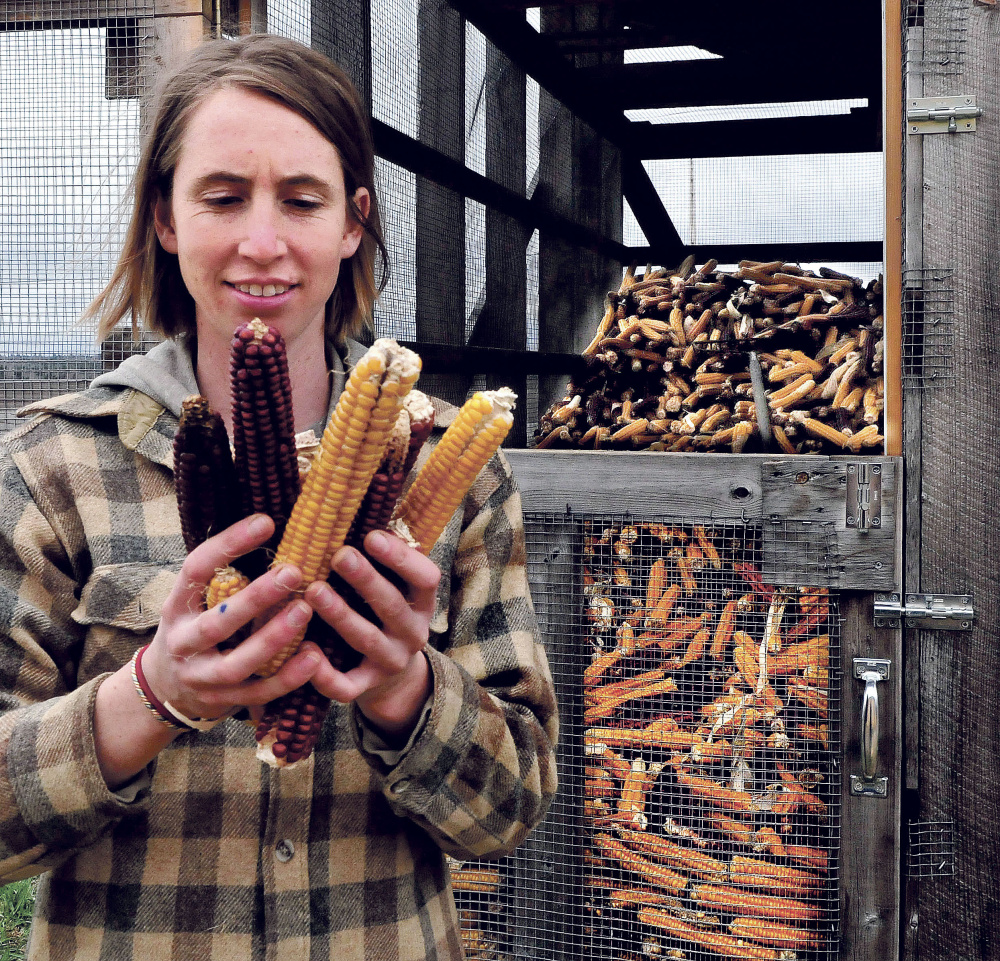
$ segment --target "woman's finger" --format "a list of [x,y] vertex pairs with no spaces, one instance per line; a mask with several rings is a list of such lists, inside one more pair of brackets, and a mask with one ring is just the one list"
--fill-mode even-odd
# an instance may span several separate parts
[[[366,601],[384,625],[398,625],[404,630],[424,630],[433,613],[436,591],[441,575],[433,561],[407,545],[399,538],[380,532],[372,532],[365,540],[365,548],[368,556],[352,548],[344,548],[333,557],[333,570],[352,586]],[[372,563],[383,566],[381,573]],[[396,574],[396,584],[388,578]]]
[[167,599],[162,614],[165,618],[174,618],[193,613],[200,609],[205,588],[216,570],[225,567],[237,558],[265,544],[274,532],[273,522],[267,515],[255,514],[242,520],[205,541],[189,553],[182,566],[175,589]]

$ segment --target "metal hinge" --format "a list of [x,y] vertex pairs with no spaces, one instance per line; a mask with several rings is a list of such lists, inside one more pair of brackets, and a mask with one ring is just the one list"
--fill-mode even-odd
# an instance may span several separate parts
[[875,594],[874,611],[874,622],[876,627],[898,628],[903,620],[906,627],[928,630],[943,630],[966,631],[973,630],[974,610],[971,597],[967,595],[905,594],[905,604],[900,604],[900,594]]
[[877,464],[853,463],[847,465],[846,525],[860,532],[881,527],[881,466]]
[[954,96],[911,99],[908,104],[907,121],[909,133],[914,134],[973,132],[976,128],[976,119],[982,115],[982,109],[977,106],[973,96]]

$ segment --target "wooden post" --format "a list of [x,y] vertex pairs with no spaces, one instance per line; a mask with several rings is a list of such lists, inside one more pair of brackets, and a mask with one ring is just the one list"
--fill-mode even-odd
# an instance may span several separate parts
[[[416,177],[415,226],[415,310],[417,342],[464,346],[465,342],[465,200],[460,193],[421,176]],[[421,0],[418,9],[418,110],[419,136],[422,142],[457,161],[465,160],[465,33],[464,19],[442,0]],[[421,388],[455,404],[463,403],[470,381],[467,372],[424,374]]]
[[311,0],[310,10],[311,20],[311,43],[314,48],[326,54],[346,71],[366,104],[371,108],[371,17],[370,0]]
[[[994,104],[1000,81],[1000,60],[996,54],[1000,6],[928,0],[921,7],[926,24],[922,96],[972,96],[984,111],[975,133],[908,135],[906,151],[922,150],[922,267],[951,268],[954,299],[953,383],[940,387],[925,385],[912,435],[919,444],[921,505],[919,548],[920,592],[971,595],[975,616],[972,632],[922,631],[920,637],[920,718],[919,820],[953,822],[954,852],[943,853],[944,871],[916,880],[906,914],[914,933],[908,943],[912,958],[948,957],[957,961],[996,957],[1000,943],[1000,889],[996,882],[996,866],[1000,859],[1000,797],[995,757],[1000,721],[995,702],[1000,668],[997,558],[1000,554],[998,475],[1000,471],[1000,388],[997,247],[1000,242],[1000,182],[996,176],[1000,162]],[[945,74],[931,42],[948,33],[961,36],[961,56]]]
[[[527,347],[527,275],[526,250],[531,230],[513,217],[487,207],[485,241],[485,301],[469,340],[469,345],[526,351]],[[488,43],[486,63],[486,176],[522,196],[526,194],[526,75],[492,44]],[[514,412],[515,420],[505,444],[509,447],[525,447],[527,439],[526,403],[527,377],[521,371],[487,377],[487,388],[506,386],[517,392],[519,400]]]
[[157,3],[154,18],[155,37],[154,58],[158,70],[169,69],[205,38],[211,35],[213,20],[213,0],[164,0]]
[[[540,160],[539,183],[535,193],[553,209],[619,242],[622,236],[621,154],[542,89],[540,99]],[[606,292],[619,287],[621,265],[542,234],[540,238],[539,351],[578,354],[588,343],[598,320],[603,315]],[[542,33],[554,33],[589,29],[597,17],[614,16],[610,7],[587,4],[559,10],[542,9]],[[539,377],[538,410],[545,410],[564,390],[566,377]]]

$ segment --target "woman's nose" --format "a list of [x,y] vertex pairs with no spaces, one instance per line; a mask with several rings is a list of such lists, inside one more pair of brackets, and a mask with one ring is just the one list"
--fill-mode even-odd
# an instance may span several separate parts
[[258,203],[251,206],[244,224],[244,232],[238,249],[242,256],[260,262],[272,261],[284,255],[288,250],[281,231],[280,217],[269,204]]

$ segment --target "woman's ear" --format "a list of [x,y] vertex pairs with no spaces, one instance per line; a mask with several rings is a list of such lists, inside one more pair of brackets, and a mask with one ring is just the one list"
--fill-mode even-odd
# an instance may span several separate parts
[[361,220],[357,219],[350,207],[348,209],[341,249],[341,259],[348,259],[357,251],[364,233],[363,221],[367,220],[371,206],[369,190],[360,186],[355,192],[353,196],[354,209],[360,212]]
[[176,255],[178,251],[176,233],[172,213],[172,206],[169,198],[165,198],[162,194],[157,194],[153,207],[155,229],[162,248],[167,252]]

